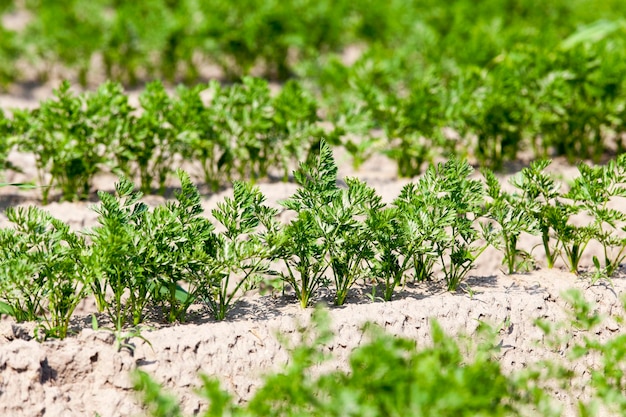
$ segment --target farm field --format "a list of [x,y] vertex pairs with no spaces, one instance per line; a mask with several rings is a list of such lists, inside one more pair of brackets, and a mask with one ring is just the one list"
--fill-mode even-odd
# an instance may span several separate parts
[[74,0],[61,7],[54,1],[0,1],[0,415],[29,416],[477,416],[605,416],[626,414],[626,335],[623,328],[626,306],[626,11],[622,1],[556,0],[548,4],[535,0],[286,1],[160,0],[128,2]]
[[[185,324],[170,325],[160,322],[146,322],[146,330],[142,334],[150,343],[138,338],[128,339],[133,348],[116,350],[114,333],[105,330],[93,331],[89,314],[96,311],[93,301],[83,303],[76,312],[73,327],[79,332],[62,341],[50,340],[42,343],[31,339],[32,325],[15,323],[11,318],[3,317],[0,350],[3,369],[0,389],[3,393],[2,410],[8,415],[138,415],[140,411],[128,372],[137,367],[148,372],[183,400],[183,410],[190,414],[199,409],[201,402],[191,389],[200,384],[199,373],[217,377],[238,398],[249,399],[264,373],[278,369],[287,359],[287,353],[275,335],[296,339],[298,322],[307,322],[312,310],[302,310],[291,296],[261,295],[252,290],[237,303],[224,322],[215,322],[207,312],[201,310]],[[600,312],[609,315],[619,313],[625,284],[621,274],[613,279],[592,284],[589,278],[581,279],[557,266],[553,271],[543,268],[529,273],[506,275],[502,272],[501,255],[493,250],[482,255],[465,282],[471,290],[446,291],[439,285],[409,284],[389,302],[371,302],[365,289],[355,289],[345,306],[333,307],[329,298],[331,323],[337,335],[323,348],[336,356],[333,363],[342,368],[351,349],[364,342],[360,328],[367,320],[376,323],[392,334],[417,340],[419,346],[428,346],[430,334],[429,320],[435,317],[449,334],[474,334],[480,321],[504,326],[498,334],[499,349],[497,355],[505,370],[517,370],[543,359],[563,360],[563,351],[553,351],[541,341],[546,338],[532,320],[543,317],[555,322],[566,319],[566,305],[561,294],[568,288],[580,288],[589,300],[596,303]],[[45,209],[77,229],[92,227],[97,223],[88,203],[50,203]],[[385,200],[392,200],[407,181],[392,180],[384,175],[384,161],[378,161],[376,170],[360,172]],[[292,184],[266,183],[260,186],[271,204],[290,196],[295,188]],[[594,336],[603,341],[621,332],[621,326],[611,319],[595,330]],[[227,190],[203,199],[202,206],[211,209],[233,190]],[[580,388],[572,387],[572,394],[562,393],[559,399],[568,409],[580,393]],[[572,168],[564,164],[558,171],[573,176]],[[5,201],[15,198],[6,188],[2,190]],[[155,196],[149,201],[156,205],[163,199]],[[36,203],[36,196],[31,202],[21,200],[21,204]],[[584,360],[577,369],[586,369]]]
[[[168,324],[162,320],[147,319],[143,324],[142,338],[132,336],[129,330],[121,348],[113,331],[93,329],[91,319],[98,309],[91,298],[78,306],[71,323],[72,334],[64,340],[37,341],[32,338],[34,328],[32,323],[18,323],[4,315],[1,324],[0,358],[2,365],[2,411],[8,415],[140,415],[142,411],[130,372],[136,369],[145,371],[181,400],[181,408],[188,416],[203,410],[207,403],[192,391],[201,384],[199,373],[217,378],[238,401],[250,400],[266,373],[279,370],[288,360],[289,352],[281,338],[297,342],[299,326],[310,322],[313,309],[301,309],[293,294],[261,292],[257,289],[248,291],[236,302],[224,321],[216,322],[205,306],[192,306],[188,321],[183,324]],[[621,270],[610,280],[593,281],[591,277],[579,277],[567,271],[560,260],[554,269],[547,269],[541,255],[537,256],[537,270],[511,275],[504,273],[501,253],[490,247],[479,258],[459,289],[449,292],[439,279],[429,283],[410,283],[396,290],[392,301],[371,300],[371,289],[357,282],[343,306],[333,306],[332,292],[322,290],[315,299],[329,306],[330,324],[335,336],[321,348],[332,355],[332,360],[314,368],[313,373],[331,369],[345,369],[347,358],[353,349],[365,342],[361,327],[367,322],[376,323],[391,334],[415,340],[419,348],[431,345],[430,319],[436,319],[449,335],[476,335],[480,323],[488,323],[497,328],[495,356],[505,372],[519,371],[545,360],[563,361],[574,342],[579,341],[589,333],[565,327],[558,330],[557,335],[574,339],[558,348],[548,344],[549,339],[534,322],[538,318],[553,323],[568,320],[568,304],[563,297],[564,290],[578,288],[606,319],[591,334],[597,341],[606,341],[623,334],[618,316],[623,314],[621,298],[626,287]],[[393,164],[384,158],[375,158],[356,172],[347,164],[340,164],[339,176],[361,176],[377,191],[385,202],[391,202],[411,180],[394,179]],[[583,382],[592,366],[601,360],[594,355],[566,364],[581,375],[572,379],[570,387],[556,389],[554,405],[563,408],[563,415],[575,415],[576,400],[589,398],[590,392]],[[96,202],[52,202],[44,208],[76,230],[84,230],[97,225],[96,215],[90,208]],[[279,207],[278,202],[291,196],[297,188],[296,184],[263,182],[258,185],[272,207]],[[41,204],[36,190],[23,190],[17,195],[9,188],[3,188],[2,201],[22,205]],[[231,188],[202,198],[202,206],[207,212],[233,193]],[[567,178],[576,177],[577,168],[556,160],[553,172]],[[584,271],[591,269],[593,255],[601,255],[597,247],[592,247],[581,262]],[[521,248],[538,245],[538,238],[527,235],[520,240]],[[166,197],[148,196],[146,200],[152,207],[168,201]],[[105,317],[99,314],[102,327],[111,326]],[[8,222],[3,215],[0,225],[7,226]],[[96,182],[106,183],[109,178],[103,177]],[[335,155],[338,161],[347,156],[339,154]]]

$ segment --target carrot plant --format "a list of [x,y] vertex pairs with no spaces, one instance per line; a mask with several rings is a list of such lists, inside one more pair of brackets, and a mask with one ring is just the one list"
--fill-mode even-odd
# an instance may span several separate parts
[[477,258],[487,247],[484,243],[479,243],[480,237],[476,222],[483,213],[484,187],[479,180],[469,178],[472,168],[466,161],[451,159],[444,163],[430,166],[425,173],[416,183],[415,188],[408,186],[406,194],[412,194],[413,200],[419,211],[413,216],[411,226],[413,231],[426,230],[426,243],[428,250],[422,249],[415,253],[422,256],[422,266],[427,267],[423,271],[418,269],[418,278],[424,278],[429,276],[432,265],[430,258],[431,254],[435,255],[443,272],[448,290],[454,290],[469,272]]
[[554,226],[555,236],[560,247],[559,252],[569,271],[578,275],[581,259],[589,244],[597,233],[596,225],[576,226],[569,221],[572,216],[580,213],[580,209],[572,205],[564,205],[558,217],[553,218],[552,226]]
[[48,201],[50,191],[57,187],[61,190],[63,199],[71,200],[88,198],[91,186],[94,176],[106,168],[111,169],[112,157],[110,153],[115,146],[118,151],[124,151],[118,148],[124,137],[128,136],[128,127],[127,123],[131,109],[119,85],[105,82],[95,93],[79,94],[71,93],[69,82],[63,82],[55,92],[55,98],[42,102],[40,108],[30,111],[14,111],[14,132],[20,136],[18,150],[34,153],[39,178],[38,182],[42,187],[42,200],[45,205]]
[[161,305],[166,321],[184,320],[189,307],[204,294],[208,286],[214,285],[208,272],[213,264],[219,241],[209,220],[201,216],[203,212],[198,191],[186,173],[178,171],[182,189],[175,193],[176,200],[151,210],[140,200],[142,193],[133,191],[134,184],[125,178],[116,184],[116,195],[100,192],[101,204],[94,209],[99,215],[100,226],[93,229],[90,234],[93,244],[92,268],[94,275],[92,288],[100,310],[105,310],[119,331],[128,321],[136,326],[142,322],[149,306]]
[[269,87],[267,81],[250,77],[245,77],[242,84],[226,89],[221,88],[214,83],[214,96],[211,102],[211,108],[212,122],[217,126],[222,138],[219,142],[226,145],[219,162],[230,180],[235,172],[240,179],[247,178],[253,180],[266,175],[268,158],[276,152],[268,134],[272,126],[272,111]]
[[132,115],[135,110],[131,105],[121,84],[108,81],[99,86],[95,93],[83,93],[84,109],[83,123],[85,124],[92,139],[91,145],[103,153],[99,165],[92,160],[85,162],[92,164],[91,176],[102,170],[108,170],[120,175],[124,173],[129,174],[119,162],[128,159],[135,159],[134,155],[128,153],[128,149],[124,146],[134,133],[134,119]]
[[369,278],[371,273],[371,261],[375,255],[375,248],[373,244],[373,233],[366,220],[374,212],[381,210],[384,205],[374,189],[357,179],[346,178],[347,189],[341,188],[333,200],[328,204],[321,207],[318,212],[323,224],[323,238],[327,245],[329,256],[329,260],[336,291],[335,304],[340,305],[344,304],[349,290],[358,280]]
[[[37,279],[37,264],[30,259],[28,252],[32,245],[28,241],[28,237],[22,236],[12,229],[2,228],[0,234],[2,255],[1,270],[2,277],[0,290],[2,313],[12,316],[19,322],[26,321],[33,321],[37,319],[43,308],[44,288]],[[12,215],[9,210],[6,215]]]
[[404,186],[399,196],[393,201],[393,205],[396,209],[396,217],[399,224],[399,244],[396,249],[398,259],[403,259],[399,271],[403,274],[410,272],[409,277],[418,282],[429,280],[433,277],[433,269],[438,259],[433,242],[438,241],[443,242],[447,237],[445,228],[453,221],[454,215],[453,211],[442,205],[425,208],[434,201],[429,197],[428,191],[422,188],[427,184],[423,181],[416,183],[410,183]]
[[179,86],[176,90],[177,99],[173,101],[171,112],[168,118],[170,124],[176,128],[176,133],[180,154],[185,160],[196,162],[201,167],[204,183],[213,191],[217,191],[225,181],[225,176],[220,168],[219,161],[223,151],[226,147],[221,140],[217,127],[212,120],[210,107],[204,105],[201,94],[204,90],[214,88],[212,83],[208,86],[200,84],[190,88]]
[[68,333],[71,316],[77,306],[85,297],[89,290],[89,278],[85,242],[83,238],[71,230],[68,225],[36,207],[7,209],[7,218],[14,224],[14,228],[0,230],[0,274],[0,293],[3,301],[0,305],[4,313],[12,315],[19,321],[36,321],[46,337],[65,338]]
[[508,274],[530,270],[534,264],[532,256],[529,252],[518,247],[518,243],[521,233],[539,234],[538,222],[524,207],[524,202],[518,194],[510,194],[504,191],[494,173],[489,170],[484,170],[483,174],[486,180],[487,194],[491,199],[485,206],[485,215],[491,222],[485,225],[485,237],[494,247],[504,253],[503,264],[506,268]]
[[529,167],[523,168],[521,172],[511,179],[511,184],[521,192],[521,205],[524,209],[537,223],[542,242],[548,268],[552,268],[559,254],[559,247],[554,243],[554,226],[561,222],[566,213],[566,208],[560,199],[560,186],[545,170],[552,162],[548,160],[538,160],[532,162]]
[[263,275],[269,273],[269,249],[265,242],[265,233],[276,228],[275,221],[277,210],[263,204],[265,198],[258,188],[244,182],[234,182],[234,197],[225,199],[224,203],[218,203],[218,208],[211,211],[213,215],[226,230],[215,237],[215,248],[212,254],[212,259],[208,260],[208,281],[202,297],[217,320],[223,320],[240,290],[252,288]]
[[302,163],[298,170],[294,171],[295,178],[300,187],[293,196],[281,202],[282,206],[296,213],[296,217],[287,225],[274,233],[270,237],[274,250],[273,257],[284,262],[287,272],[280,273],[283,280],[292,287],[298,300],[303,308],[308,306],[312,297],[320,286],[328,285],[329,280],[326,273],[330,266],[328,260],[328,243],[324,238],[324,223],[320,216],[319,211],[325,206],[332,203],[339,191],[336,183],[337,177],[337,167],[333,161],[331,151],[324,142],[320,149],[320,157],[308,163]]
[[144,273],[155,281],[151,301],[162,306],[167,322],[184,321],[189,307],[200,299],[212,282],[207,282],[206,266],[210,263],[218,245],[218,240],[214,233],[214,225],[203,215],[199,192],[186,173],[180,170],[177,172],[182,189],[175,191],[175,200],[159,206],[144,217],[139,236],[146,242],[139,252]]
[[95,227],[89,234],[92,241],[93,254],[91,259],[92,289],[99,311],[105,311],[118,332],[130,321],[134,326],[142,322],[145,308],[149,303],[154,286],[154,278],[147,274],[143,267],[145,263],[141,253],[143,248],[150,243],[140,233],[148,208],[146,204],[139,201],[142,196],[140,192],[133,191],[134,184],[126,179],[121,179],[115,186],[115,195],[99,191],[100,204],[93,210],[99,215],[98,220],[99,226]]
[[[400,223],[398,219],[397,210],[392,207],[386,207],[379,210],[374,210],[370,212],[366,220],[367,226],[370,230],[372,235],[372,240],[376,248],[375,255],[371,260],[371,272],[377,286],[382,287],[383,293],[383,300],[388,301],[392,299],[394,291],[396,287],[403,284],[405,273],[407,269],[406,265],[411,259],[410,255],[402,259],[402,253],[399,249],[405,240]],[[372,297],[376,297],[377,288],[373,288]]]
[[[16,78],[15,63],[20,53],[20,49],[16,40],[16,34],[14,31],[8,30],[0,24],[0,89],[4,90]],[[4,13],[7,7],[12,6],[12,1],[4,4],[0,4],[0,15]]]
[[[308,305],[310,297],[317,288],[328,283],[327,271],[331,274],[335,285],[335,304],[340,305],[345,302],[348,292],[355,282],[368,276],[371,268],[370,261],[374,256],[372,229],[368,225],[366,219],[372,213],[381,209],[383,205],[373,189],[357,179],[346,179],[347,188],[339,187],[337,183],[337,168],[330,146],[323,140],[320,145],[319,156],[309,163],[301,165],[294,175],[300,187],[295,195],[280,203],[285,207],[297,213],[297,218],[284,228],[278,256],[285,261],[288,271],[283,277],[294,289],[303,307]],[[306,239],[311,244],[307,250]],[[292,266],[298,271],[296,275]]]
[[474,152],[481,164],[501,171],[504,161],[515,159],[528,129],[532,113],[530,109],[529,96],[523,73],[519,74],[520,68],[519,59],[505,55],[489,71],[485,70],[479,82],[471,87],[475,88],[468,103],[463,106],[463,119],[467,127],[465,134],[473,134],[477,136],[477,144]]
[[[592,224],[577,226],[571,222],[573,216],[581,213],[583,207],[571,199],[576,197],[571,191],[565,194],[559,193],[559,187],[555,182],[544,170],[551,162],[547,160],[540,160],[532,163],[528,168],[524,168],[519,176],[512,180],[512,184],[523,192],[523,199],[526,203],[525,210],[535,218],[538,222],[548,266],[550,269],[559,255],[562,258],[569,270],[574,273],[578,273],[580,262],[586,249],[596,234],[597,227]],[[574,202],[569,203],[568,198]],[[554,240],[554,245],[550,242]]]
[[[383,94],[373,102],[367,104],[376,106],[373,114],[383,125],[389,144],[383,152],[397,163],[399,177],[412,177],[418,175],[422,172],[422,166],[432,160],[434,144],[438,144],[442,110],[440,82],[429,74],[425,74],[422,81],[412,83],[410,93],[406,98],[399,94]],[[371,93],[366,96],[372,97]],[[372,90],[376,92],[380,90]]]
[[608,205],[617,198],[626,198],[626,158],[622,155],[603,166],[589,166],[583,163],[578,166],[580,175],[575,179],[571,189],[565,196],[573,201],[574,205],[581,208],[583,212],[592,217],[592,222],[588,227],[590,237],[601,244],[603,251],[603,259],[601,260],[594,256],[593,261],[597,273],[609,277],[613,275],[626,257],[626,237],[620,234],[626,231],[626,213]]
[[335,129],[331,132],[325,132],[317,123],[319,119],[318,115],[319,105],[313,96],[304,89],[300,83],[290,79],[281,89],[277,96],[272,98],[273,113],[272,118],[272,124],[268,132],[268,139],[267,148],[264,152],[265,163],[261,172],[265,176],[269,169],[282,172],[282,179],[286,182],[293,167],[293,161],[302,161],[306,159],[311,148],[317,145],[323,136],[327,139],[342,135]]
[[177,149],[176,127],[171,124],[169,118],[171,111],[172,101],[161,82],[153,82],[148,84],[140,97],[140,101],[143,111],[137,120],[132,136],[128,137],[129,143],[123,143],[123,149],[127,151],[136,162],[141,180],[141,190],[145,193],[149,193],[152,189],[155,180],[161,195],[165,190],[165,182],[170,171],[174,155]]
[[84,166],[76,148],[77,140],[75,132],[80,130],[80,126],[82,106],[81,100],[71,92],[69,83],[63,83],[59,89],[55,90],[55,100],[49,100],[42,103],[39,109],[32,111],[14,111],[14,118],[17,132],[21,137],[19,144],[19,151],[32,152],[35,156],[39,183],[42,187],[42,198],[43,204],[47,204],[50,190],[55,186],[59,185],[69,193],[66,197],[73,197],[76,191],[82,193],[84,184],[80,180]]
[[[7,118],[3,110],[0,108],[0,169],[6,169],[10,165],[8,159],[9,152],[13,145],[12,141],[13,131],[13,127],[10,119]],[[2,175],[1,171],[0,175]]]

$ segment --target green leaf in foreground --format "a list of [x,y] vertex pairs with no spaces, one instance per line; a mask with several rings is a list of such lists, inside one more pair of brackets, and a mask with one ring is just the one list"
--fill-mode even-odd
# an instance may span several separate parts
[[39,188],[38,186],[31,182],[27,182],[29,183],[0,183],[0,187],[4,187],[8,186],[15,187],[22,189],[30,189]]
[[[330,359],[326,348],[332,341],[327,314],[322,310],[315,310],[310,325],[300,330],[300,341],[294,346],[289,346],[290,360],[282,370],[266,375],[250,401],[242,405],[236,405],[233,396],[221,389],[218,380],[202,376],[203,385],[198,392],[211,403],[204,417],[233,416],[320,416],[478,416],[557,415],[546,407],[546,392],[533,384],[532,378],[520,378],[506,375],[493,357],[495,333],[486,327],[476,337],[483,341],[467,356],[462,345],[446,335],[435,320],[431,325],[432,347],[417,349],[415,341],[390,335],[373,325],[365,325],[366,340],[349,355],[349,371],[340,370],[323,373],[312,372],[317,365]],[[148,407],[151,416],[179,415],[178,403],[144,372],[139,372],[135,377],[143,404]]]

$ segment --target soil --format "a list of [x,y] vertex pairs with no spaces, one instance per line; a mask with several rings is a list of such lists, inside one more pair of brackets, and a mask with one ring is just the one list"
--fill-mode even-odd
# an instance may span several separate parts
[[[225,322],[216,322],[200,307],[188,323],[167,326],[161,323],[148,323],[140,338],[129,338],[127,346],[117,350],[115,336],[107,330],[92,330],[90,314],[96,311],[92,301],[87,300],[79,307],[74,324],[75,334],[65,340],[38,342],[32,338],[33,325],[16,323],[7,317],[0,318],[0,416],[132,416],[143,415],[129,376],[131,370],[138,368],[148,372],[167,389],[179,396],[185,414],[199,413],[207,404],[192,392],[200,384],[199,373],[214,377],[241,402],[249,399],[266,373],[280,369],[288,360],[288,350],[277,339],[297,340],[297,327],[310,319],[311,309],[302,310],[289,295],[252,293],[242,296]],[[366,288],[355,288],[344,307],[328,307],[336,337],[325,347],[335,358],[326,367],[346,367],[346,360],[352,349],[364,341],[361,328],[366,321],[377,323],[390,333],[415,340],[422,347],[430,341],[430,320],[435,318],[450,335],[474,334],[480,321],[499,327],[499,360],[507,371],[519,370],[542,359],[559,360],[564,359],[564,348],[551,349],[543,342],[543,334],[533,323],[540,317],[555,323],[567,318],[562,292],[570,288],[579,288],[608,318],[593,336],[604,340],[624,331],[612,316],[622,312],[620,301],[626,287],[622,272],[610,281],[593,282],[589,279],[566,272],[561,263],[551,270],[544,267],[537,249],[538,269],[526,274],[506,275],[501,270],[501,255],[494,250],[486,250],[458,292],[447,292],[437,283],[405,286],[390,302],[372,301]],[[357,176],[372,185],[387,202],[395,198],[410,179],[397,179],[394,162],[376,155],[355,172],[347,155],[337,152],[340,177]],[[96,225],[96,215],[90,208],[97,200],[72,203],[54,201],[44,208],[78,231]],[[51,86],[47,85],[0,96],[0,109],[35,107],[38,101],[51,95]],[[0,211],[15,205],[41,205],[38,191],[0,187]],[[10,160],[24,172],[6,172],[4,180],[11,182],[31,181],[37,178],[32,155],[13,153]],[[297,187],[292,183],[263,182],[259,185],[272,206],[292,194]],[[581,381],[572,381],[573,395],[559,389],[554,394],[564,407],[564,415],[573,415],[573,403],[587,395]],[[551,168],[566,181],[575,175],[576,169],[557,159]],[[203,204],[207,212],[232,191],[228,189],[218,193],[204,195]],[[115,179],[111,174],[98,177],[93,190],[112,191]],[[523,236],[522,247],[533,248],[538,242],[535,237]],[[503,181],[526,163],[522,160],[501,177]],[[149,205],[163,204],[164,197],[146,196]],[[592,248],[581,264],[589,266],[597,248]],[[592,362],[592,358],[574,364],[581,371]],[[4,215],[0,214],[0,228],[9,225]],[[182,166],[193,173],[194,166]],[[320,302],[328,301],[322,294]]]

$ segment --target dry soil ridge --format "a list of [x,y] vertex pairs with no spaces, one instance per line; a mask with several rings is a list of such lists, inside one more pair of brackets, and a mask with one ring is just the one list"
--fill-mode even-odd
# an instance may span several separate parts
[[[61,341],[38,342],[19,338],[22,327],[4,319],[0,340],[0,416],[91,416],[97,413],[102,417],[140,415],[141,411],[132,392],[129,372],[136,367],[147,371],[181,398],[184,411],[191,414],[203,408],[202,402],[191,389],[199,385],[198,372],[218,377],[225,388],[243,400],[251,396],[264,373],[280,368],[288,360],[288,353],[276,338],[277,334],[295,341],[298,324],[308,322],[312,309],[302,310],[295,305],[283,303],[269,296],[245,299],[246,311],[232,321],[196,323],[166,327],[143,333],[152,346],[139,339],[131,339],[135,351],[124,349],[117,352],[111,332],[84,329],[77,336]],[[323,367],[346,367],[345,361],[351,350],[364,341],[361,326],[368,321],[377,323],[390,333],[413,339],[421,346],[429,344],[430,318],[436,318],[447,332],[473,334],[480,320],[497,326],[505,324],[499,335],[501,361],[506,370],[518,369],[541,359],[558,359],[563,354],[536,343],[542,340],[542,332],[532,323],[536,317],[556,321],[566,318],[561,292],[570,287],[583,288],[588,299],[595,302],[603,313],[609,315],[621,312],[620,297],[626,285],[622,279],[613,279],[613,287],[603,284],[590,287],[588,282],[558,271],[541,271],[526,275],[504,276],[470,280],[474,293],[449,293],[429,294],[416,290],[408,290],[403,298],[390,302],[352,304],[329,310],[336,337],[325,347],[337,358]],[[609,319],[599,328],[596,336],[604,340],[620,331],[615,321]],[[562,396],[566,403],[572,399]]]

